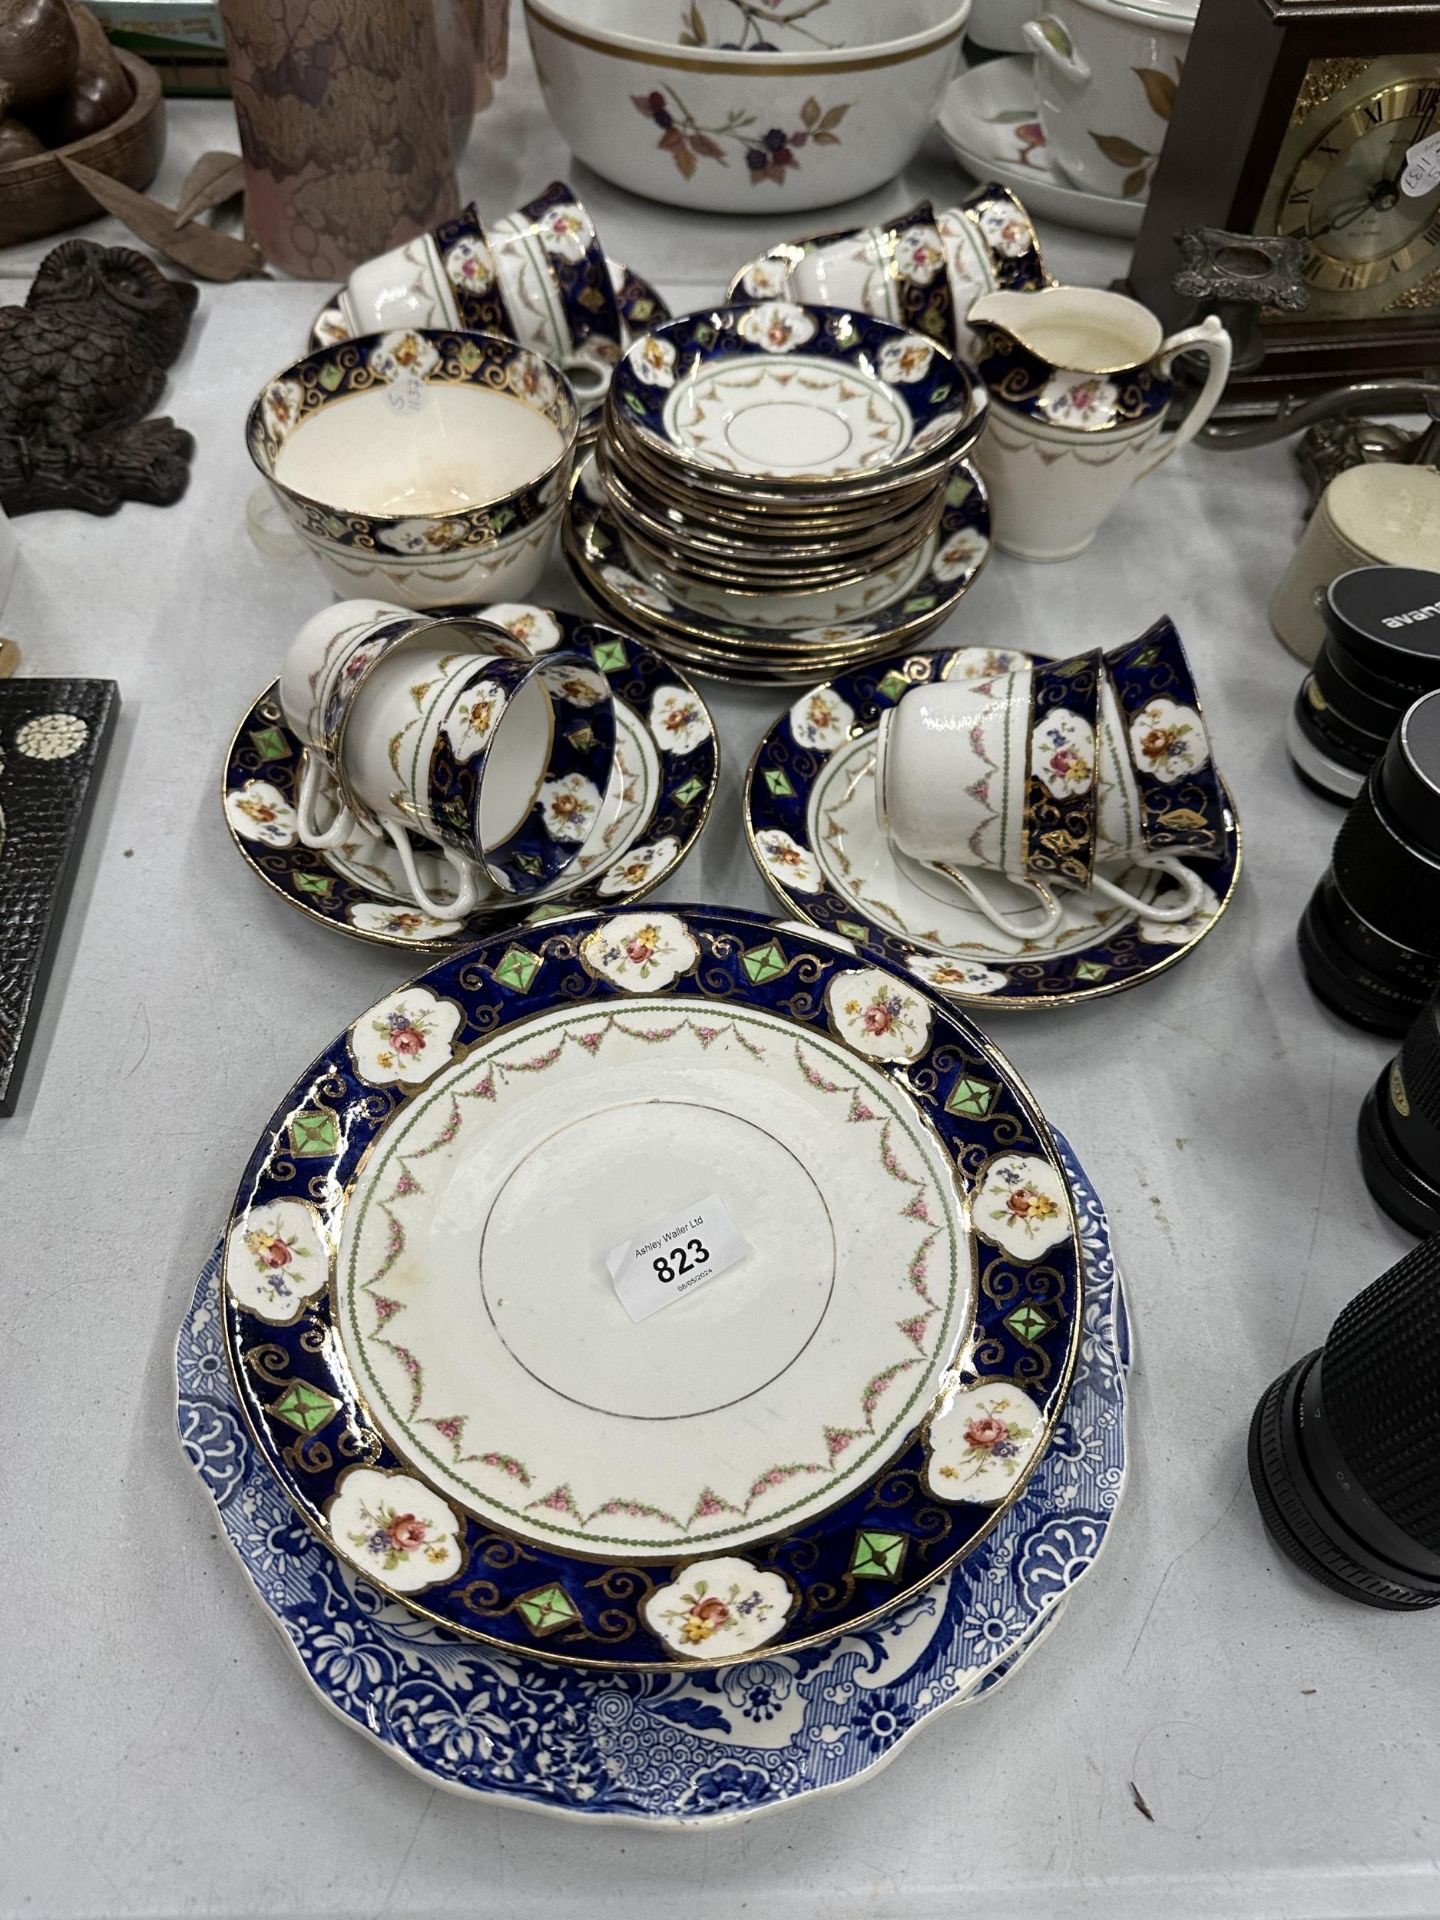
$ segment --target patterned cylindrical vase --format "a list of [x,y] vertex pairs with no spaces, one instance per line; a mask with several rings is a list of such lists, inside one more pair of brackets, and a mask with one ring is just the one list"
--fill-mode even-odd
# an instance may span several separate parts
[[355,266],[433,226],[454,212],[459,202],[448,119],[434,108],[446,95],[433,0],[221,0],[233,92],[245,164],[247,226],[269,263],[301,277],[342,281]]

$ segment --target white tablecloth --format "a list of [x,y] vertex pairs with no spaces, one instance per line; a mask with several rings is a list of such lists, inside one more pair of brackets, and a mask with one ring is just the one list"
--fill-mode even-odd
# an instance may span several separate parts
[[[1245,1476],[1245,1428],[1256,1395],[1287,1362],[1320,1343],[1339,1306],[1410,1244],[1368,1199],[1353,1150],[1355,1112],[1389,1049],[1328,1017],[1303,986],[1292,933],[1340,819],[1290,773],[1281,730],[1300,670],[1269,634],[1264,605],[1300,530],[1304,494],[1288,449],[1225,457],[1193,449],[1129,499],[1087,555],[1058,569],[994,559],[940,638],[1067,650],[1128,637],[1168,610],[1190,644],[1246,833],[1246,873],[1232,912],[1192,958],[1150,986],[1085,1010],[994,1019],[993,1032],[1078,1148],[1110,1208],[1138,1328],[1131,1488],[1105,1557],[1048,1646],[989,1704],[932,1726],[864,1788],[758,1825],[696,1836],[593,1829],[465,1804],[406,1775],[320,1710],[259,1613],[173,1440],[171,1355],[176,1326],[257,1133],[294,1074],[359,1009],[407,972],[403,957],[322,934],[255,883],[230,849],[217,800],[224,743],[324,589],[308,561],[265,562],[246,538],[243,415],[256,386],[301,347],[320,289],[282,282],[210,287],[164,406],[199,439],[191,490],[176,509],[128,506],[109,521],[56,512],[19,521],[23,563],[2,618],[35,673],[114,675],[124,704],[18,1116],[0,1123],[0,1411],[7,1617],[0,1669],[0,1908],[6,1915],[585,1915],[594,1920],[887,1916],[1433,1915],[1440,1911],[1440,1619],[1381,1615],[1335,1598],[1290,1571],[1264,1537]],[[778,191],[755,219],[692,216],[630,199],[575,164],[545,118],[520,33],[512,73],[475,132],[462,183],[493,216],[563,175],[586,197],[610,249],[654,277],[678,307],[717,297],[732,267],[774,240],[833,219],[788,216]],[[742,772],[781,695],[719,689],[723,785],[707,834],[665,895],[766,907],[739,825]],[[894,187],[832,220],[959,197],[963,180],[938,140]],[[174,106],[163,192],[205,146],[237,144],[227,105]],[[1119,244],[1054,228],[1044,238],[1060,274],[1102,283],[1124,265]],[[39,246],[0,259],[0,298],[19,299]],[[580,604],[558,568],[548,591]]]

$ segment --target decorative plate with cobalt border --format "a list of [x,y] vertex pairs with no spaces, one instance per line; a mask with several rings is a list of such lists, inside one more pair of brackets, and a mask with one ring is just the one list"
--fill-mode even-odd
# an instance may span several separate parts
[[[1085,1317],[1073,1383],[1050,1447],[1019,1499],[971,1556],[877,1621],[799,1652],[764,1651],[738,1665],[673,1673],[603,1672],[494,1652],[421,1618],[362,1579],[298,1520],[246,1433],[223,1360],[219,1247],[202,1274],[176,1346],[178,1436],[268,1617],[321,1702],[418,1777],[476,1801],[494,1800],[562,1817],[669,1827],[727,1825],[871,1778],[936,1717],[994,1690],[1045,1641],[1102,1549],[1124,1491],[1130,1333],[1102,1206],[1064,1139],[1058,1141],[1079,1220],[1085,1267]],[[881,1523],[868,1533],[871,1565],[902,1572],[904,1540]]]
[[844,309],[773,301],[695,313],[656,327],[631,348],[612,379],[609,404],[625,425],[665,458],[700,472],[783,485],[829,483],[845,488],[898,474],[932,456],[961,456],[975,441],[984,422],[984,396],[968,371],[935,342],[912,330]]
[[[251,1155],[225,1239],[225,1332],[238,1394],[261,1451],[298,1510],[339,1555],[394,1597],[461,1632],[527,1652],[612,1668],[726,1664],[854,1627],[940,1574],[995,1526],[1043,1455],[1066,1393],[1080,1326],[1081,1267],[1073,1208],[1050,1131],[1006,1063],[963,1017],[896,975],[754,914],[705,907],[597,914],[498,935],[438,964],[363,1013],[291,1088]],[[747,1249],[737,1265],[636,1323],[621,1306],[606,1269],[608,1252],[685,1219],[718,1195]],[[887,1572],[867,1544],[878,1525],[904,1543]]]
[[[762,739],[748,772],[744,805],[751,856],[789,911],[961,1005],[1022,1009],[1057,1005],[1119,991],[1152,977],[1186,956],[1210,930],[1233,897],[1241,866],[1241,832],[1232,800],[1223,785],[1225,846],[1221,858],[1186,860],[1204,880],[1200,908],[1184,922],[1149,920],[1096,894],[1062,890],[1064,917],[1056,931],[1031,939],[1013,939],[996,929],[943,874],[893,851],[877,824],[874,803],[874,732],[881,709],[895,705],[913,685],[937,678],[989,678],[1039,656],[1025,650],[966,647],[892,657],[822,684],[799,698]],[[986,872],[975,877],[1007,917],[1040,921],[1041,911],[1030,896],[1001,876]],[[1150,870],[1119,867],[1110,876],[1146,900],[1170,883]]]
[[[388,841],[364,836],[325,853],[303,847],[297,838],[295,804],[301,776],[303,744],[286,725],[273,683],[241,722],[228,751],[221,801],[233,843],[254,873],[307,916],[355,937],[387,945],[446,950],[510,925],[533,924],[591,906],[618,907],[644,898],[686,856],[704,825],[718,781],[719,749],[710,715],[688,677],[635,639],[582,616],[517,602],[463,609],[499,623],[539,655],[562,647],[590,654],[615,696],[616,770],[573,868],[537,899],[496,901],[462,919],[438,920],[422,912],[409,898],[396,854]],[[454,881],[436,849],[416,855],[424,883],[442,894]]]

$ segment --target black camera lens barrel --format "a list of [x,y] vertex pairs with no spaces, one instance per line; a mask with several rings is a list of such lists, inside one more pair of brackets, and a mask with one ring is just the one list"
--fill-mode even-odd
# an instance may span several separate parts
[[1249,1436],[1249,1469],[1262,1519],[1275,1541],[1294,1562],[1331,1589],[1374,1607],[1408,1611],[1440,1606],[1440,1241],[1438,1236],[1413,1250],[1340,1311],[1323,1348],[1299,1360],[1266,1389],[1255,1409]]
[[1349,1021],[1386,1034],[1401,1036],[1440,983],[1440,694],[1426,694],[1407,711],[1341,825],[1328,870],[1317,887],[1301,921],[1298,938],[1305,971],[1317,995]]
[[[1342,573],[1329,585],[1324,611],[1325,641],[1291,709],[1292,757],[1301,776],[1332,798],[1347,797],[1347,783],[1324,760],[1351,774],[1367,772],[1383,751],[1385,743],[1405,710],[1424,694],[1440,688],[1440,572],[1404,567],[1369,566]],[[1318,753],[1322,763],[1306,765]]]
[[1396,1056],[1387,1064],[1362,1103],[1357,1130],[1361,1167],[1372,1196],[1399,1224],[1420,1235],[1440,1234],[1440,996],[1434,997],[1413,1022]]

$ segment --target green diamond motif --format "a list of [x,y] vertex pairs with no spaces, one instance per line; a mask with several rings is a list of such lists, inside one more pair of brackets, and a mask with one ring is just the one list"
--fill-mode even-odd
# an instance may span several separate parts
[[787,969],[788,962],[783,950],[777,941],[772,940],[742,953],[742,961],[747,974],[756,985],[763,984],[784,974]]
[[574,729],[567,737],[571,745],[580,753],[587,753],[597,745],[596,736],[592,728],[587,726]]
[[1094,961],[1083,960],[1076,963],[1075,970],[1076,978],[1083,981],[1092,982],[1102,979],[1110,970],[1108,966]]
[[296,890],[324,899],[330,896],[334,883],[331,877],[318,874],[300,872],[295,877]]
[[837,921],[835,931],[855,940],[863,942],[868,940],[870,936],[870,930],[867,925],[855,921],[844,920]]
[[534,854],[517,854],[514,858],[514,865],[521,870],[530,874],[539,875],[543,873],[543,864],[539,856]]
[[284,1421],[303,1434],[310,1435],[318,1432],[328,1423],[339,1409],[339,1402],[326,1393],[302,1381],[296,1380],[286,1387],[278,1399],[267,1409],[271,1415]]
[[898,701],[912,684],[908,677],[898,670],[891,670],[877,684],[877,692],[892,702]]
[[289,757],[290,747],[285,736],[278,728],[270,727],[259,730],[253,730],[249,736],[257,752],[262,760],[275,760]]
[[534,926],[554,919],[566,917],[573,909],[568,905],[561,903],[547,903],[534,910],[526,919],[526,924]]
[[338,1117],[333,1112],[322,1110],[305,1110],[291,1115],[287,1128],[291,1154],[298,1158],[331,1156],[337,1151],[339,1143]]
[[1143,668],[1154,664],[1159,654],[1159,649],[1155,646],[1150,646],[1134,657],[1132,665]]
[[1052,1318],[1032,1304],[1023,1304],[1004,1317],[1004,1323],[1021,1340],[1032,1344],[1040,1339],[1053,1325]]
[[960,1116],[981,1119],[989,1113],[998,1092],[997,1084],[962,1074],[953,1084],[944,1103],[947,1111]]
[[627,663],[627,655],[624,643],[615,639],[593,643],[592,653],[597,665],[603,672],[610,673],[622,669]]
[[703,790],[703,784],[698,778],[692,777],[681,786],[675,790],[674,799],[682,805],[688,805],[698,797]]
[[794,789],[786,774],[781,769],[765,769],[763,777],[768,790],[777,797],[791,797],[794,793]]
[[511,946],[504,954],[495,969],[495,977],[501,984],[521,992],[527,991],[541,963],[539,957],[521,947]]
[[562,1586],[557,1583],[543,1586],[519,1597],[513,1606],[536,1637],[545,1637],[579,1620],[579,1613]]
[[902,1534],[874,1529],[860,1529],[856,1534],[849,1571],[854,1578],[893,1581],[898,1579],[908,1546],[908,1537]]

